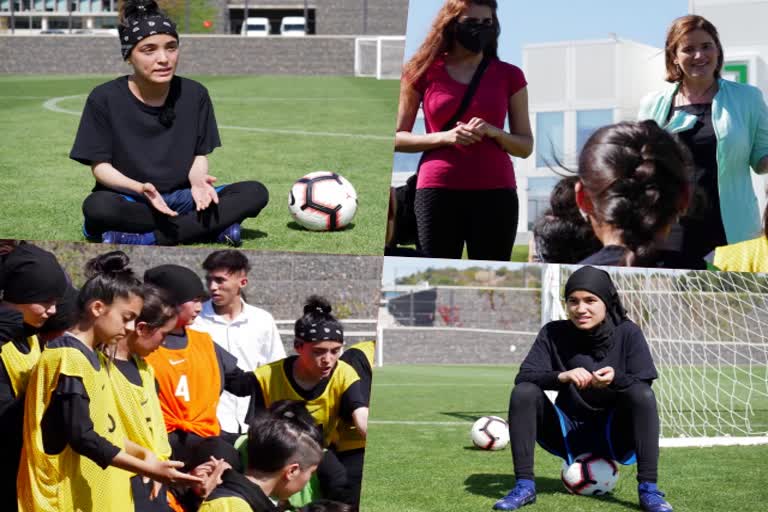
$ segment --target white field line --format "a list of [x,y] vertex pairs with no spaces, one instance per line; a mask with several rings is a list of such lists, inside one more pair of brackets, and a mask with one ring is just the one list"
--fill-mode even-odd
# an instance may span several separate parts
[[495,383],[479,384],[481,383],[469,384],[443,383],[384,383],[378,384],[374,382],[374,387],[449,387],[459,388],[474,387],[489,387],[502,386],[511,388],[514,379],[510,377],[510,382],[506,383]]
[[227,97],[211,96],[214,102],[222,101],[227,102],[281,102],[304,101],[308,102],[315,101],[341,101],[346,102],[350,101],[371,102],[392,102],[389,98],[335,97],[285,97],[263,96],[256,96],[237,98],[239,97]]
[[[394,135],[390,136],[345,133],[337,132],[311,131],[250,127],[227,125],[219,125],[219,128],[232,130],[271,134],[297,135],[302,136],[329,137],[371,140],[384,140],[394,142]],[[46,109],[53,112],[79,116],[81,115],[81,111],[77,111],[69,110],[59,106],[59,102],[71,99],[83,97],[86,95],[76,95],[51,98],[44,102],[42,106]]]
[[38,100],[50,98],[47,96],[33,96],[11,95],[0,95],[0,100],[6,100],[4,99],[15,100]]

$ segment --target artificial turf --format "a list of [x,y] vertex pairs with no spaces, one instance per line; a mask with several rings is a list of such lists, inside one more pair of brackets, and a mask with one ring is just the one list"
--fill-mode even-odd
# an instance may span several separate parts
[[[251,179],[262,181],[270,191],[270,203],[256,219],[247,220],[243,226],[243,248],[331,253],[382,254],[393,153],[393,139],[399,82],[347,77],[248,76],[191,76],[208,87],[213,102],[223,145],[210,155],[210,173],[218,178],[218,184]],[[90,169],[68,158],[86,96],[93,87],[114,77],[107,76],[36,76],[4,75],[0,77],[0,171],[4,194],[0,206],[0,238],[83,241],[81,203],[94,184]],[[357,189],[359,206],[352,226],[344,231],[325,233],[308,232],[295,224],[287,211],[288,192],[293,182],[305,174],[317,170],[330,170],[345,176]],[[56,97],[52,110],[43,105]]]
[[[512,366],[426,366],[405,365],[376,368],[374,376],[361,510],[367,512],[490,511],[493,503],[514,485],[510,449],[491,453],[473,448],[469,437],[470,427],[476,418],[486,415],[506,417],[508,398],[517,368]],[[661,448],[658,483],[676,512],[729,511],[766,511],[768,466],[768,446],[749,447]],[[572,512],[638,511],[635,466],[621,466],[619,482],[613,493],[605,497],[582,497],[568,494],[560,480],[561,461],[537,447],[535,461],[538,498],[536,504],[523,508],[527,512],[567,511]],[[768,411],[760,409],[758,421],[764,420]]]

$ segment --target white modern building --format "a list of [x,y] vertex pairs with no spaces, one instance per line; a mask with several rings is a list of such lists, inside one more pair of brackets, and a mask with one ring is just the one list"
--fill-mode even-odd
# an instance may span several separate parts
[[663,86],[664,66],[663,54],[660,49],[615,37],[601,40],[574,41],[529,45],[523,47],[523,67],[528,84],[531,124],[535,139],[534,154],[525,160],[515,159],[520,205],[519,231],[528,231],[541,213],[548,207],[550,192],[560,178],[560,165],[575,171],[579,152],[590,135],[599,127],[623,120],[635,120],[641,99],[646,94]]

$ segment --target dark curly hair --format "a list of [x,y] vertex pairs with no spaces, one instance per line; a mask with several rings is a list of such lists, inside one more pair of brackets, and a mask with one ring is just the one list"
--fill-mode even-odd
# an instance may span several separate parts
[[542,262],[559,263],[577,263],[600,249],[602,245],[595,235],[590,224],[580,214],[575,197],[575,185],[578,181],[578,176],[566,176],[558,182],[553,189],[550,196],[550,206],[534,224],[533,233],[537,252]]

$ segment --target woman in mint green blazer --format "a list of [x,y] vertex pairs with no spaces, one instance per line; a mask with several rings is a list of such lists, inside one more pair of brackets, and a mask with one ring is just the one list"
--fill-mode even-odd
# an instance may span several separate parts
[[694,188],[697,192],[685,217],[680,219],[679,228],[669,241],[688,256],[703,257],[719,246],[756,238],[761,230],[761,217],[751,179],[750,168],[760,174],[768,172],[768,110],[760,90],[754,87],[725,80],[720,77],[723,61],[723,51],[716,28],[702,16],[688,15],[675,20],[667,33],[665,49],[666,79],[671,84],[666,88],[643,98],[638,118],[642,120],[652,119],[668,131],[676,134],[690,148],[695,163]]

